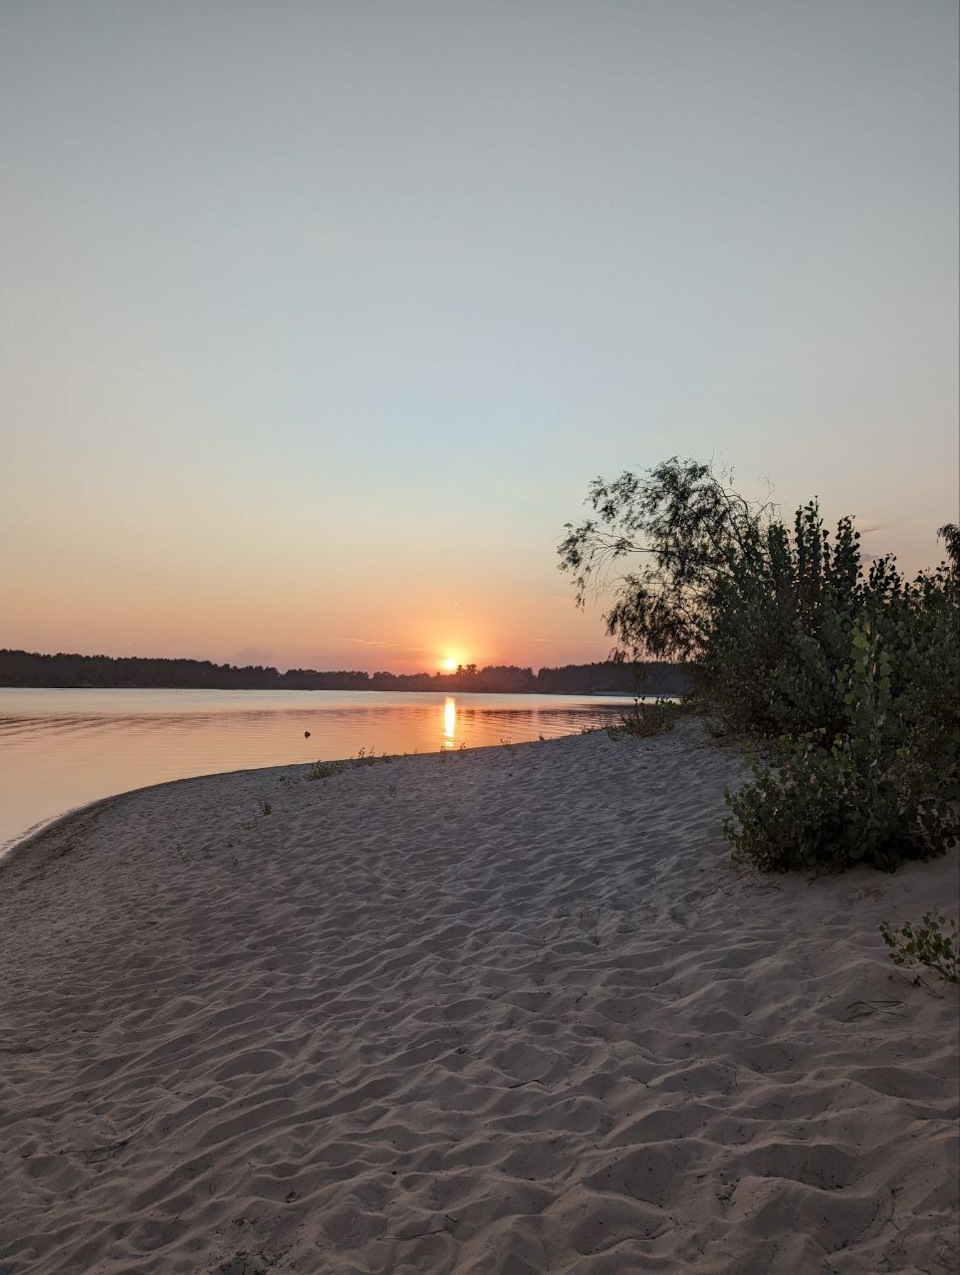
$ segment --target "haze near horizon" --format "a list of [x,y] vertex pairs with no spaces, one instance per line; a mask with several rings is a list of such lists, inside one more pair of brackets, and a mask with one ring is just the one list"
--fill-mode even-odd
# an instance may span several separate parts
[[610,648],[597,609],[579,614],[553,552],[565,522],[579,520],[589,479],[684,454],[732,465],[746,494],[761,494],[767,478],[785,512],[818,494],[827,520],[855,513],[869,554],[896,553],[908,572],[939,560],[935,528],[958,517],[958,18],[955,4],[847,0],[818,7],[728,0],[715,4],[249,4],[79,5],[40,0],[0,11],[0,137],[7,185],[0,211],[0,401],[5,437],[0,493],[3,599],[0,647],[406,672],[457,663],[555,665],[603,659]]

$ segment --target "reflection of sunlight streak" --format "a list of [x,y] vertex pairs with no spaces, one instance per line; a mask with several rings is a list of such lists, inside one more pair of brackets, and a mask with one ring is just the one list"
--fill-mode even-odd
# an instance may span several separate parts
[[445,741],[453,742],[455,734],[456,720],[456,702],[454,698],[447,696],[445,700],[443,710],[443,728]]

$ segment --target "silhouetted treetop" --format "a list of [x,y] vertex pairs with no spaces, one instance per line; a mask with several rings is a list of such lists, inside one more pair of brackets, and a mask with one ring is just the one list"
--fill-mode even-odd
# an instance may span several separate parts
[[[0,686],[16,687],[206,689],[449,691],[499,693],[589,693],[599,691],[632,693],[637,685],[637,671],[633,666],[609,662],[541,669],[536,675],[530,667],[466,665],[453,673],[397,674],[385,671],[370,673],[353,670],[323,671],[295,668],[282,673],[272,666],[250,665],[241,667],[201,660],[69,654],[50,655],[5,649],[0,650]],[[682,673],[668,665],[650,665],[645,668],[642,690],[650,693],[679,694],[685,685]]]

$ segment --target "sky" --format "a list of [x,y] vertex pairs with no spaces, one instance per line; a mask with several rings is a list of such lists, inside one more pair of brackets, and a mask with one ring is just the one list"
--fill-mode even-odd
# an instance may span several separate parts
[[434,669],[443,659],[542,666],[605,658],[602,602],[579,613],[555,553],[565,522],[581,520],[590,479],[646,468],[676,453],[730,466],[749,496],[767,480],[786,513],[816,494],[828,519],[855,513],[868,553],[896,553],[908,572],[940,560],[935,528],[958,517],[958,10],[954,0],[510,0],[260,0],[1,0],[0,18],[0,647],[187,657],[321,668]]

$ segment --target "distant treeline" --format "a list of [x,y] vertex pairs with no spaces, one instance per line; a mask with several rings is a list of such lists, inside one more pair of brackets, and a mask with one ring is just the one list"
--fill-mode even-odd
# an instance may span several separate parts
[[187,659],[93,656],[66,654],[47,655],[0,648],[0,686],[16,687],[323,690],[460,691],[512,693],[579,693],[612,692],[678,695],[686,689],[686,676],[678,666],[667,663],[635,664],[607,662],[534,670],[512,666],[464,666],[451,673],[396,674],[388,672],[289,670],[281,674],[275,667],[257,665],[239,666]]

